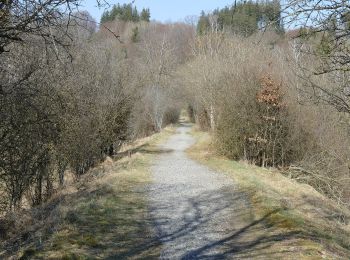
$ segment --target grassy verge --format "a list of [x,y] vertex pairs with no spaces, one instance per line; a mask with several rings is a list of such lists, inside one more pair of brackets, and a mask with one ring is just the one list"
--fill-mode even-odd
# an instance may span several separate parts
[[[146,187],[150,182],[149,166],[155,155],[162,152],[157,146],[174,132],[174,128],[167,128],[161,133],[138,141],[124,148],[126,156],[118,156],[118,160],[109,158],[84,176],[79,182],[66,188],[62,193],[41,208],[25,213],[27,226],[25,231],[20,232],[17,240],[7,243],[7,249],[0,253],[0,258],[13,256],[23,259],[123,259],[158,258],[160,250],[160,244],[155,238],[151,220],[148,215],[147,204]],[[16,243],[21,245],[16,248]]]
[[[249,199],[256,219],[264,219],[265,233],[272,232],[278,232],[281,234],[288,232],[295,232],[297,239],[288,241],[283,239],[284,248],[294,248],[297,253],[289,259],[348,259],[350,255],[350,225],[349,227],[350,214],[348,210],[340,207],[334,202],[321,195],[310,186],[304,184],[300,184],[288,178],[280,173],[276,170],[269,170],[249,165],[244,162],[233,161],[216,154],[210,135],[202,132],[193,130],[192,133],[197,140],[196,144],[187,151],[191,158],[197,160],[211,168],[226,174],[235,181],[241,191],[248,194]],[[282,251],[282,248],[277,248],[282,244],[282,240],[271,246],[278,250]]]

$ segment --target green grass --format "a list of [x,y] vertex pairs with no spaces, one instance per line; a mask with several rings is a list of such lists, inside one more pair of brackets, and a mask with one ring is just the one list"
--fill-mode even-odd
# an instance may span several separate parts
[[[249,198],[256,219],[268,216],[264,219],[265,231],[267,233],[271,231],[283,234],[290,231],[298,232],[300,238],[295,241],[285,241],[289,247],[300,247],[300,259],[317,259],[321,258],[332,259],[347,259],[350,255],[350,228],[349,224],[341,223],[335,219],[331,219],[332,214],[336,212],[343,215],[350,220],[350,215],[348,210],[339,206],[334,202],[321,195],[310,186],[304,184],[300,184],[286,177],[276,170],[265,169],[247,164],[246,162],[233,161],[221,156],[217,155],[211,137],[208,133],[193,130],[192,134],[197,140],[196,144],[187,151],[191,158],[197,160],[215,170],[223,173],[232,178],[239,187],[240,191],[244,192]],[[279,245],[277,242],[273,247],[278,250]]]
[[149,167],[156,154],[164,152],[156,146],[174,133],[174,128],[167,128],[163,132],[138,141],[124,149],[132,150],[132,157],[126,156],[113,161],[108,160],[89,172],[77,185],[84,189],[72,192],[65,196],[52,213],[52,219],[46,220],[50,223],[52,232],[46,232],[40,244],[34,241],[24,246],[18,254],[19,258],[25,259],[29,258],[42,259],[122,259],[159,258],[160,244],[156,239],[148,213],[148,204],[145,186],[151,182]]

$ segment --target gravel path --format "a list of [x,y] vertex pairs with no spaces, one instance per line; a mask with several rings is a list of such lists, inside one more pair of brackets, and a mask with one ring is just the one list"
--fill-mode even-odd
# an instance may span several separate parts
[[[161,148],[164,152],[160,155],[152,168],[154,182],[151,186],[149,193],[151,205],[151,215],[155,222],[158,238],[162,244],[161,259],[213,259],[234,258],[236,249],[234,245],[239,236],[244,225],[241,220],[245,216],[250,215],[244,195],[236,191],[233,181],[223,174],[216,173],[188,158],[184,151],[194,143],[194,139],[187,133],[191,127],[184,125],[177,129],[177,133],[170,138]],[[238,245],[243,246],[242,241]]]

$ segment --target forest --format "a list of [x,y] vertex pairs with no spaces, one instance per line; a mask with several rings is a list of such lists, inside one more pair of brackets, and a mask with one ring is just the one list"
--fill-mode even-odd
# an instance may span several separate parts
[[107,158],[116,155],[122,146],[132,141],[161,131],[165,126],[178,123],[181,111],[186,110],[192,123],[213,136],[215,150],[221,155],[233,160],[241,160],[260,167],[277,169],[293,180],[310,185],[339,205],[350,208],[350,140],[349,136],[350,126],[350,5],[343,1],[287,1],[288,7],[276,0],[262,1],[236,1],[230,6],[199,14],[198,19],[185,18],[185,22],[163,23],[152,20],[152,10],[145,8],[140,12],[132,4],[114,5],[106,9],[100,21],[96,21],[88,12],[75,9],[80,4],[75,0],[25,1],[1,1],[0,9],[0,217],[44,204],[65,186],[66,175],[73,176],[77,180]]

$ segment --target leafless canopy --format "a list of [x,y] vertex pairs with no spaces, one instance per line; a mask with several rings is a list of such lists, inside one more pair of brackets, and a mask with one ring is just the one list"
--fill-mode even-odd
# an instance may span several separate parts
[[290,27],[299,29],[298,38],[298,45],[295,51],[303,55],[296,60],[299,66],[303,70],[302,76],[309,88],[303,88],[315,100],[323,102],[332,106],[341,112],[350,113],[348,89],[349,88],[350,58],[350,2],[346,0],[331,0],[327,1],[305,0],[290,0],[286,2],[284,19]]
[[290,26],[303,29],[299,36],[306,37],[316,36],[320,37],[320,49],[318,49],[318,54],[322,54],[328,61],[315,73],[320,74],[336,71],[350,71],[349,41],[350,37],[350,2],[346,0],[331,0],[327,1],[305,0],[288,0],[285,9],[285,20]]
[[[69,25],[72,18],[83,19],[80,17],[75,17],[74,13],[78,11],[78,7],[81,2],[77,0],[2,0],[0,3],[0,54],[6,51],[6,47],[12,42],[23,42],[26,35],[40,36],[46,43],[53,44],[58,44],[65,45],[62,40],[62,36],[66,36]],[[107,2],[101,1],[96,1],[97,6],[101,6],[107,4]]]

